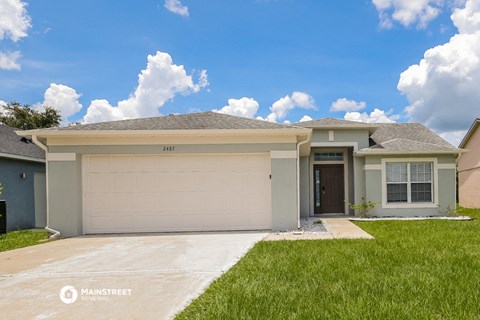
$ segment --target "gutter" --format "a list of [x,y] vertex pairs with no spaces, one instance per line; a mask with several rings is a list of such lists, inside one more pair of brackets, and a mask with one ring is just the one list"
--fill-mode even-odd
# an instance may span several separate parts
[[300,216],[300,146],[306,143],[310,140],[310,136],[307,136],[305,140],[297,143],[297,229],[299,230],[301,229]]
[[39,141],[36,135],[32,135],[32,141],[39,147],[43,150],[45,151],[46,167],[46,172],[45,176],[46,182],[46,205],[47,225],[44,229],[51,233],[52,233],[49,238],[52,239],[59,237],[61,235],[60,231],[53,229],[49,227],[49,192],[48,183],[49,179],[48,170],[48,147]]

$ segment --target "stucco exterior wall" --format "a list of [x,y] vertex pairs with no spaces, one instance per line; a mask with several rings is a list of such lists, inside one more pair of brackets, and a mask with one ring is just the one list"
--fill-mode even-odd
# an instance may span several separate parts
[[296,177],[297,163],[296,159],[271,159],[272,181],[271,188],[272,194],[272,230],[278,231],[291,230],[295,229],[297,226],[297,188]]
[[82,234],[82,190],[81,169],[82,167],[81,158],[78,154],[75,161],[49,161],[48,164],[48,215],[47,220],[48,226],[61,232],[63,236],[76,236]]
[[[5,158],[0,158],[0,182],[4,188],[3,193],[0,198],[7,201],[7,231],[12,231],[20,229],[35,228],[34,173],[45,173],[45,163]],[[21,178],[21,173],[25,173],[25,178]]]
[[464,207],[471,208],[480,208],[480,131],[477,127],[464,147],[470,151],[461,155],[458,161],[458,171],[459,193],[459,204]]
[[[365,148],[369,146],[369,133],[367,129],[337,129],[333,130],[325,129],[314,129],[312,135],[312,145],[313,147],[315,142],[326,142],[334,144],[335,143],[354,142],[358,144],[358,149]],[[333,131],[333,141],[330,142],[329,131]]]
[[310,161],[309,157],[301,157],[300,162],[300,209],[301,217],[310,217],[310,186],[311,182],[310,177],[310,171],[309,167],[310,165]]
[[[163,145],[109,145],[105,146],[97,145],[87,146],[49,146],[49,153],[76,153],[75,161],[48,161],[49,175],[49,226],[60,231],[65,236],[76,236],[82,234],[82,155],[87,154],[164,154]],[[272,230],[296,229],[297,215],[297,195],[296,180],[297,160],[293,158],[273,158],[271,162],[272,186]],[[212,153],[267,153],[271,151],[296,151],[296,143],[278,143],[276,144],[218,144],[210,145],[206,144],[176,145],[174,151],[167,154]]]
[[[427,155],[423,156],[394,156],[390,157],[372,156],[365,157],[365,166],[366,200],[378,202],[376,207],[370,214],[377,216],[436,216],[447,215],[447,208],[455,208],[456,202],[456,181],[455,158],[453,155]],[[438,181],[434,184],[438,189],[438,197],[430,207],[422,207],[422,204],[405,204],[405,207],[393,208],[389,208],[385,206],[382,191],[383,184],[385,183],[382,178],[382,170],[385,170],[382,164],[382,159],[406,159],[421,160],[426,158],[431,159],[436,159],[436,166],[433,170],[437,170],[437,177]]]

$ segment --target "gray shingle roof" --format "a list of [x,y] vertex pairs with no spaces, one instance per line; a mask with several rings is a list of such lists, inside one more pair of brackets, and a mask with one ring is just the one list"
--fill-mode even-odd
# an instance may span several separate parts
[[364,153],[407,152],[430,153],[447,152],[456,153],[461,150],[456,148],[429,129],[424,126],[424,125],[416,123],[384,123],[371,135],[371,139],[374,144],[371,147],[359,150],[358,153]]
[[325,128],[340,127],[345,128],[349,127],[354,128],[373,128],[378,127],[378,124],[369,124],[361,122],[344,120],[345,119],[325,118],[320,119],[302,122],[294,124],[297,126],[311,128]]
[[290,125],[279,124],[275,123],[235,116],[213,112],[206,112],[145,118],[126,120],[113,121],[73,126],[47,129],[50,130],[57,130],[61,131],[70,130],[185,130],[218,129],[300,129],[301,128]]
[[40,160],[45,159],[45,155],[44,151],[29,140],[21,137],[14,132],[19,129],[8,126],[4,124],[0,124],[0,153],[6,154],[14,156],[20,156],[33,158],[40,159]]

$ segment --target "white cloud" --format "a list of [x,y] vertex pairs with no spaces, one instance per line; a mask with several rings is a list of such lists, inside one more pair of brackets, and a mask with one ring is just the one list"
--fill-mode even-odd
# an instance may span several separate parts
[[425,28],[429,22],[438,16],[444,4],[445,0],[372,0],[372,2],[375,6],[378,12],[380,20],[380,27],[387,29],[392,28],[395,21],[407,27],[415,25],[419,28]]
[[466,2],[466,3],[464,8],[456,8],[451,16],[452,21],[457,28],[459,33],[466,34],[478,32],[480,29],[480,1],[474,1],[470,0]]
[[64,122],[66,123],[68,118],[76,113],[82,109],[82,106],[78,100],[81,95],[77,93],[75,89],[72,88],[65,85],[59,84],[51,83],[49,87],[44,94],[44,100],[42,106],[46,107],[50,106],[58,110],[60,113]]
[[[31,20],[25,7],[28,5],[20,0],[0,0],[0,40],[9,39],[14,42],[16,42],[27,36],[27,32],[31,25]],[[20,51],[9,52],[8,50],[4,52],[0,52],[0,69],[9,70],[20,70],[20,64],[17,63],[18,58],[21,56]]]
[[164,7],[169,11],[176,14],[183,16],[189,16],[189,12],[188,7],[182,4],[180,0],[165,0]]
[[258,118],[272,122],[276,122],[285,118],[290,110],[295,108],[308,109],[315,109],[315,103],[314,98],[307,94],[307,93],[295,91],[291,96],[286,96],[274,102],[270,108],[270,114],[264,119],[260,117],[256,117]]
[[376,108],[369,114],[365,112],[361,113],[357,112],[347,112],[344,116],[345,120],[361,122],[370,123],[395,123],[398,118],[396,115],[390,116],[383,110]]
[[0,0],[0,40],[7,38],[11,39],[12,41],[16,42],[22,38],[27,36],[27,31],[31,26],[31,20],[25,8],[27,4],[19,0]]
[[20,64],[17,63],[17,61],[20,57],[21,56],[20,51],[16,51],[12,52],[0,52],[0,69],[9,70],[20,70],[21,68]]
[[461,142],[465,136],[467,132],[467,130],[459,130],[461,131],[456,131],[440,133],[439,135],[453,145],[453,146],[458,147]]
[[259,103],[255,99],[251,98],[244,97],[240,99],[228,99],[228,105],[227,105],[220,109],[216,109],[212,110],[212,111],[221,113],[249,118],[253,118],[257,112],[259,107]]
[[313,120],[313,118],[309,117],[311,116],[305,115],[298,121],[300,122],[304,122]]
[[479,115],[480,87],[480,0],[467,0],[465,8],[455,10],[451,17],[459,32],[451,38],[449,42],[435,47],[426,51],[422,60],[417,64],[411,66],[401,74],[397,87],[407,98],[409,105],[405,110],[410,120],[423,123],[440,133],[454,132],[467,129],[471,123]]
[[366,103],[362,101],[358,102],[353,100],[349,100],[345,98],[340,98],[333,102],[331,106],[330,111],[358,111],[363,109],[366,107]]
[[193,92],[197,92],[208,85],[207,72],[204,70],[200,71],[199,82],[194,84],[191,76],[187,74],[183,65],[174,65],[171,57],[168,53],[158,52],[154,55],[148,55],[147,59],[148,61],[146,69],[142,70],[138,77],[138,85],[135,91],[131,94],[129,98],[118,102],[117,106],[113,106],[106,100],[93,100],[88,108],[87,112],[83,119],[86,123],[152,116],[159,115],[158,109],[177,94],[188,94]]

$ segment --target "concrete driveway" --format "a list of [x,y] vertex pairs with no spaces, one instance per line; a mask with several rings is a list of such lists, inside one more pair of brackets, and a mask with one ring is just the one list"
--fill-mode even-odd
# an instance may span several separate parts
[[255,232],[227,232],[221,233],[124,235],[106,236],[89,236],[66,239],[31,247],[0,253],[0,307],[2,318],[10,319],[170,319],[193,299],[200,295],[209,284],[236,263],[255,243],[265,237],[267,233]]

